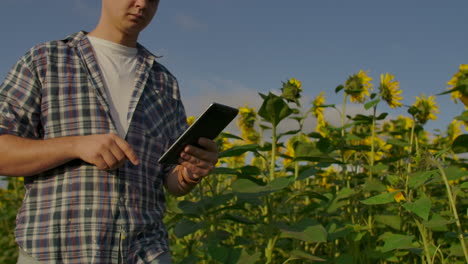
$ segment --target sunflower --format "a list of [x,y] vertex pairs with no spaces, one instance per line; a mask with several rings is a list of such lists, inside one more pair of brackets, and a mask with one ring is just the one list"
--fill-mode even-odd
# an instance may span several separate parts
[[454,120],[449,124],[447,131],[447,137],[449,138],[450,142],[453,142],[458,136],[462,134],[461,127],[463,124],[463,122],[462,121]]
[[382,99],[388,103],[388,104],[391,108],[400,107],[402,106],[401,100],[403,99],[400,95],[402,91],[400,90],[399,89],[400,85],[398,81],[394,80],[394,75],[392,75],[388,73],[384,74],[380,74],[380,84],[379,88]]
[[337,170],[332,166],[329,167],[320,173],[319,174],[321,177],[320,185],[328,189],[332,187],[333,185],[334,184],[328,182],[333,182],[333,177],[337,174]]
[[[286,146],[286,150],[284,154],[290,157],[295,158],[296,156],[294,146],[295,148],[296,143],[301,142],[310,142],[310,139],[306,136],[303,134],[299,134],[292,136],[287,142]],[[292,160],[288,158],[284,158],[283,163],[285,166],[289,165],[292,161]]]
[[456,90],[451,93],[451,97],[453,101],[457,102],[457,100],[460,100],[465,106],[468,110],[468,64],[461,64],[459,67],[459,72],[455,73],[451,80],[446,84],[450,85],[446,88],[450,90],[451,90],[455,88],[461,88]]
[[300,96],[301,97],[300,93],[302,92],[302,85],[300,81],[294,78],[292,78],[286,83],[283,82],[282,93],[282,97],[286,99],[287,101],[291,102],[295,102],[298,106],[300,105],[299,100]]
[[435,96],[431,96],[427,97],[424,94],[420,97],[416,97],[416,101],[410,109],[408,110],[415,118],[420,124],[425,124],[429,119],[434,120],[438,119],[437,118],[435,114],[439,113],[438,107],[435,101]]
[[[406,199],[402,192],[397,192],[394,196],[395,201],[399,203],[402,201],[406,201]],[[387,186],[387,191],[390,193],[397,191],[399,190],[393,188],[389,186]]]
[[193,124],[196,118],[194,116],[190,116],[188,117],[187,118],[187,123],[189,126]]
[[313,105],[312,110],[313,115],[318,119],[322,118],[323,120],[323,114],[324,110],[322,106],[323,105],[325,104],[324,90],[313,100],[312,105]]
[[352,102],[358,103],[362,103],[366,100],[366,96],[370,96],[370,92],[373,88],[370,82],[373,79],[366,74],[368,73],[361,70],[358,73],[349,77],[345,84],[345,93],[350,95]]
[[237,123],[241,131],[242,135],[242,137],[249,143],[257,143],[259,139],[259,135],[257,131],[255,129],[255,125],[257,118],[257,114],[254,108],[250,108],[246,105],[245,107],[240,107],[239,109],[239,113],[240,115],[238,121],[237,119]]

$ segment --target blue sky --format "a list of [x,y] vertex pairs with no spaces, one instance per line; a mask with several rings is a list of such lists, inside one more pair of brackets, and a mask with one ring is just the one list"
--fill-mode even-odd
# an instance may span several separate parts
[[[281,82],[293,77],[302,81],[304,92],[304,105],[308,107],[311,100],[324,90],[328,103],[340,104],[343,96],[334,94],[335,87],[345,81],[348,76],[362,70],[367,70],[377,86],[380,73],[388,72],[395,75],[400,82],[405,104],[410,105],[421,92],[431,96],[443,91],[460,64],[467,63],[468,47],[468,35],[466,29],[466,16],[468,9],[468,2],[463,0],[438,1],[432,0],[396,0],[392,1],[370,0],[289,0],[161,0],[160,8],[153,22],[141,35],[140,42],[156,54],[164,57],[160,60],[178,78],[188,114],[197,116],[212,100],[236,106],[246,103],[259,108],[260,99],[257,93],[280,90]],[[1,0],[0,5],[0,32],[2,39],[0,54],[0,79],[4,78],[11,67],[31,46],[44,41],[63,38],[69,34],[81,30],[91,31],[99,19],[100,0]],[[452,119],[463,111],[463,106],[452,102],[449,95],[436,98],[440,109],[439,120],[427,123],[428,130],[437,128],[444,129]],[[388,112],[393,116],[406,113],[406,109],[395,110],[382,106],[379,110]],[[348,108],[355,113],[362,111],[362,105]],[[310,123],[310,131],[314,126],[313,119]],[[330,113],[330,119],[337,118]]]

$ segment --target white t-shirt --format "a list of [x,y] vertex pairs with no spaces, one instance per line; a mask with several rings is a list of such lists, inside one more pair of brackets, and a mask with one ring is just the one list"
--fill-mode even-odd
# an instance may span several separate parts
[[136,84],[137,48],[132,48],[109,41],[94,37],[88,35],[88,37],[97,57],[97,61],[103,75],[106,92],[112,118],[117,129],[119,136],[125,138],[129,123],[128,124],[127,116],[132,95]]

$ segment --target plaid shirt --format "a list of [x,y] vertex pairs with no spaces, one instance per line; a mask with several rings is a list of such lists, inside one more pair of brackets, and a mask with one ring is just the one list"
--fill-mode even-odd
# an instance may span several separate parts
[[[111,171],[102,171],[80,160],[75,160],[35,176],[25,178],[26,196],[17,216],[16,239],[19,246],[31,256],[46,263],[117,263],[119,257],[129,263],[147,263],[169,248],[167,232],[162,220],[165,209],[165,200],[163,188],[164,177],[171,168],[159,165],[157,160],[163,152],[186,127],[186,118],[176,79],[142,46],[138,45],[137,81],[128,112],[129,128],[125,139],[133,148],[140,160],[140,165],[135,166],[128,161],[119,169]],[[48,42],[34,47],[19,60],[0,87],[0,134],[9,134],[32,139],[42,139],[110,133],[117,133],[111,117],[103,84],[103,79],[93,51],[85,32],[79,32],[59,41]]]

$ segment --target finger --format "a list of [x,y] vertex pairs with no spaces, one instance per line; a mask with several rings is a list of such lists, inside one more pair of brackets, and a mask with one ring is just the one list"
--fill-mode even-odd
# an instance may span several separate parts
[[101,154],[102,159],[105,161],[107,169],[114,169],[114,168],[119,162],[114,156],[111,152],[112,151],[108,150],[102,153]]
[[198,144],[204,148],[206,150],[210,152],[218,153],[218,147],[216,143],[214,141],[207,138],[203,138],[203,137],[198,139]]
[[207,169],[211,167],[212,166],[212,162],[204,160],[196,156],[191,155],[185,152],[182,152],[181,155],[181,159],[186,162],[188,162],[193,165],[198,167]]
[[184,150],[181,154],[181,156],[185,154],[185,155],[192,156],[198,159],[209,162],[210,163],[217,164],[218,154],[217,152],[206,151],[208,150],[198,148],[194,146],[186,146]]
[[202,168],[195,165],[189,162],[182,159],[179,159],[179,163],[193,174],[194,178],[198,178],[207,176],[211,171],[210,169],[206,168]]
[[109,168],[106,161],[104,160],[102,156],[100,156],[95,159],[94,164],[99,170],[105,170],[109,169]]
[[110,147],[110,151],[114,156],[117,159],[118,163],[122,163],[123,162],[127,159],[125,154],[121,149],[115,141]]
[[120,138],[116,138],[116,141],[115,141],[120,149],[125,155],[132,163],[132,164],[137,165],[139,164],[139,160],[137,156],[131,147],[126,141],[119,137]]

